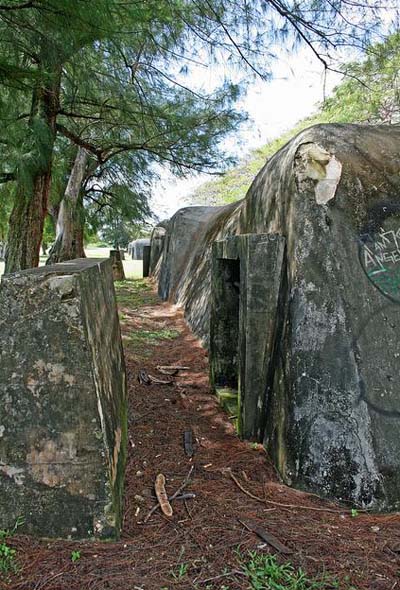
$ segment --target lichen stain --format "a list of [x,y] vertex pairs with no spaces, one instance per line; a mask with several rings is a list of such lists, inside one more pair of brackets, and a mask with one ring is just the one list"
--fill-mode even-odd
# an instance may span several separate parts
[[44,484],[50,487],[55,487],[66,486],[70,483],[69,479],[71,462],[73,462],[77,455],[77,451],[75,441],[75,435],[72,431],[67,433],[62,433],[59,440],[49,439],[43,441],[40,450],[32,446],[27,454],[26,459],[32,477],[36,482]]
[[[50,382],[56,384],[64,383],[67,385],[72,386],[75,382],[75,376],[67,373],[64,366],[59,363],[46,363],[44,360],[40,359],[34,363],[33,367],[39,377],[45,377]],[[26,386],[35,396],[39,381],[31,373],[26,380]]]
[[112,486],[116,482],[118,461],[121,445],[122,435],[120,426],[115,431],[115,440],[113,452],[113,459],[111,467],[111,476]]

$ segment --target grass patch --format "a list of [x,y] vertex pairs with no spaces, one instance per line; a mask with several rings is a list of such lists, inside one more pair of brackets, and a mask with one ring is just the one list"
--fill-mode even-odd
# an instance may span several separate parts
[[239,423],[239,404],[238,391],[228,388],[216,388],[216,392],[219,403],[224,408],[236,429],[238,431]]
[[129,336],[129,339],[132,344],[138,344],[157,345],[159,342],[167,340],[173,340],[177,338],[180,334],[177,330],[163,329],[159,330],[140,330],[132,332]]
[[248,580],[249,584],[249,590],[331,590],[340,588],[338,581],[329,576],[317,577],[309,577],[301,568],[295,569],[290,562],[279,564],[274,556],[266,554],[260,554],[256,552],[249,552],[245,561],[242,560],[242,572]]
[[142,306],[157,302],[158,298],[152,291],[151,287],[147,280],[143,279],[128,279],[124,281],[117,281],[114,283],[118,306],[128,307],[132,309],[136,309]]

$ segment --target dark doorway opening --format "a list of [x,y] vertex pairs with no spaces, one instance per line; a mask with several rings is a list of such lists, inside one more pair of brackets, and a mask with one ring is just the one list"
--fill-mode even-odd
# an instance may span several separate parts
[[217,395],[233,420],[237,421],[238,413],[239,347],[239,320],[240,298],[240,259],[216,259],[213,276],[213,290],[214,294],[213,303],[214,307],[212,316],[216,320],[212,322],[211,330],[212,334],[211,338],[212,356],[214,360],[212,367],[212,379]]

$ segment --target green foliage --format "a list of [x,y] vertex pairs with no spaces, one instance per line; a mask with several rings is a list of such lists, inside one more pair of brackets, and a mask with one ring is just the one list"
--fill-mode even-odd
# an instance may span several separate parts
[[339,587],[338,581],[326,576],[322,578],[309,578],[301,568],[296,570],[289,562],[283,564],[279,564],[275,556],[261,554],[254,552],[250,552],[242,566],[243,573],[247,578],[250,584],[249,589],[254,590],[332,590]]
[[55,239],[55,232],[53,219],[48,215],[47,215],[45,219],[43,235],[43,239],[42,241],[43,245],[48,245],[52,243]]
[[0,572],[4,574],[17,571],[17,566],[15,562],[15,558],[16,550],[11,548],[7,543],[7,537],[9,536],[8,531],[0,530]]
[[171,573],[173,577],[176,581],[181,581],[186,575],[188,571],[189,565],[186,563],[180,563],[175,569],[171,571]]
[[6,241],[8,230],[8,222],[11,211],[13,194],[13,187],[8,184],[3,184],[5,185],[0,185],[0,241]]
[[17,520],[12,530],[0,530],[0,573],[7,574],[14,573],[18,571],[18,567],[15,558],[16,554],[16,550],[10,547],[8,543],[8,539],[14,534],[19,527],[23,525],[24,519],[21,517],[17,519]]
[[177,338],[180,334],[177,330],[164,329],[149,331],[151,330],[143,330],[132,332],[129,337],[132,344],[136,345],[142,343],[146,345],[157,344],[162,341],[167,340],[173,340]]
[[71,553],[71,560],[73,563],[80,560],[81,556],[81,552],[78,550],[73,550]]
[[125,306],[131,309],[137,309],[144,305],[157,301],[157,296],[153,293],[148,281],[141,279],[132,279],[118,282],[117,280],[114,284],[116,292],[118,306],[123,307]]
[[400,31],[388,37],[385,42],[368,48],[364,61],[347,64],[344,68],[347,78],[335,89],[332,96],[326,100],[322,107],[322,116],[324,121],[337,122],[400,123]]
[[[117,247],[126,247],[130,241],[148,232],[148,226],[145,220],[150,218],[149,199],[149,188],[141,175],[138,175],[135,169],[135,157],[127,152],[112,161],[108,161],[100,170],[96,171],[96,179],[88,177],[86,181],[86,187],[84,191],[86,224],[90,232],[100,234],[103,240]],[[141,174],[147,174],[143,169]]]

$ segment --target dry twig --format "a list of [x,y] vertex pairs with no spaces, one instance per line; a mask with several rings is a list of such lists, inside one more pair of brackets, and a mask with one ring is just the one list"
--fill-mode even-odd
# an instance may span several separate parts
[[244,488],[242,485],[234,475],[230,469],[224,470],[228,472],[231,478],[241,491],[251,498],[262,503],[277,506],[286,509],[298,509],[314,511],[323,512],[327,512],[337,514],[342,514],[344,511],[337,510],[326,508],[313,507],[301,505],[288,504],[284,504],[270,500],[265,499],[258,496],[256,496]]

